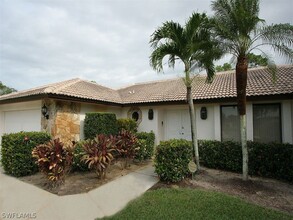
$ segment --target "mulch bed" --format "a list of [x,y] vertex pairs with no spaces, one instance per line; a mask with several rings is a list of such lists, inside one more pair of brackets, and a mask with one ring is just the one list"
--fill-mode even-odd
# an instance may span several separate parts
[[105,179],[99,179],[95,172],[89,172],[91,171],[83,172],[74,172],[70,173],[66,176],[64,184],[56,187],[52,187],[48,184],[48,180],[46,178],[43,173],[38,173],[33,175],[17,178],[23,181],[34,185],[40,188],[52,193],[60,196],[67,195],[77,194],[81,193],[85,193],[102,185],[117,178],[124,176],[132,172],[140,169],[152,163],[151,161],[142,162],[140,163],[136,163],[132,162],[127,168],[123,169],[122,166],[123,161],[118,160],[114,163],[107,169],[107,173]]

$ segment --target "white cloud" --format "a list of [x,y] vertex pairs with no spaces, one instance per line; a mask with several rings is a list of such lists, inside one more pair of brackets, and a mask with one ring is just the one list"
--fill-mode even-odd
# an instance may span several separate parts
[[[179,65],[174,71],[166,67],[165,74],[158,74],[149,67],[149,56],[151,51],[148,42],[153,31],[165,21],[172,20],[184,23],[193,11],[210,13],[210,1],[202,0],[100,0],[77,0],[73,1],[65,0],[28,0],[24,1],[10,0],[0,0],[0,80],[5,84],[18,90],[30,88],[49,83],[77,77],[89,80],[93,80],[103,85],[116,88],[137,82],[154,80],[179,76],[182,69]],[[265,0],[261,5],[261,16],[270,23],[290,22],[292,18],[290,8],[291,0]]]

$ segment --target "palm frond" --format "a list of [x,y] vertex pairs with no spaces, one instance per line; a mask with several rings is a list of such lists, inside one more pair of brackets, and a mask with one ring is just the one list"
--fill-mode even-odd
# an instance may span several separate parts
[[150,64],[153,69],[159,72],[163,70],[163,61],[164,57],[169,55],[169,66],[174,68],[176,56],[177,57],[182,58],[180,52],[177,47],[176,44],[172,43],[166,43],[160,45],[151,53],[150,60]]
[[168,42],[174,41],[174,42],[178,43],[181,41],[183,32],[183,29],[180,24],[172,21],[168,21],[164,23],[163,24],[163,25],[156,30],[151,36],[150,43],[152,48],[156,48],[157,47],[159,42],[163,40],[167,41]]

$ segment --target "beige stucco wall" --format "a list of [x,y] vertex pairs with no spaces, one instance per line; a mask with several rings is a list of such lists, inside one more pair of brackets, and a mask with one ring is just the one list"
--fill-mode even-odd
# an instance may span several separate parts
[[[111,112],[115,113],[117,118],[127,118],[127,113],[131,107],[123,107],[125,108],[102,105],[89,104],[73,102],[69,102],[48,99],[43,100],[0,105],[0,136],[3,136],[4,126],[4,112],[9,111],[37,109],[39,112],[44,103],[49,107],[49,120],[45,119],[42,115],[36,115],[36,117],[41,117],[41,127],[43,131],[48,131],[55,137],[59,137],[65,142],[77,141],[84,138],[83,127],[84,120],[86,112]],[[166,112],[171,109],[184,110],[188,110],[188,105],[162,105],[160,106],[143,106],[139,107],[142,112],[142,121],[137,129],[140,131],[154,131],[156,138],[156,144],[166,139]],[[197,129],[198,139],[210,139],[221,140],[220,102],[213,104],[195,104]],[[285,143],[293,143],[293,100],[285,100],[283,101],[247,102],[247,136],[248,140],[253,140],[253,104],[262,103],[281,103],[282,129],[282,141]],[[200,117],[200,110],[203,106],[207,107],[208,115],[207,120],[202,120]],[[153,109],[154,113],[153,121],[148,119],[148,109]],[[225,103],[228,105],[234,103]]]
[[[227,103],[223,104],[219,103],[213,104],[195,104],[196,115],[196,119],[197,131],[198,139],[217,140],[221,140],[221,130],[220,107],[222,105],[232,105],[236,103]],[[189,110],[187,105],[163,105],[161,106],[147,106],[139,107],[142,112],[142,121],[138,129],[140,131],[149,131],[153,130],[156,135],[156,144],[163,140],[166,140],[166,112],[169,110]],[[247,102],[247,140],[253,140],[253,104],[270,103],[281,103],[282,143],[293,143],[293,100],[273,101],[267,101]],[[206,120],[200,119],[200,109],[204,106],[207,108],[208,116]],[[154,111],[154,118],[152,121],[148,120],[147,112],[151,107]],[[121,117],[127,117],[127,113],[130,108],[128,107],[122,109]]]

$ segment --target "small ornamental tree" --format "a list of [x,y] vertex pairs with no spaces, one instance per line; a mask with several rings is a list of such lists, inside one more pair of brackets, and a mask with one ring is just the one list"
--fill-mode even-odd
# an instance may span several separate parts
[[83,143],[83,148],[86,154],[82,157],[81,161],[84,161],[88,166],[88,168],[94,170],[97,174],[99,178],[105,178],[106,174],[106,170],[109,166],[111,162],[114,158],[112,154],[113,151],[115,151],[115,138],[112,136],[107,136],[103,134],[102,134],[95,136],[97,137],[92,140],[88,140]]
[[125,169],[128,165],[129,160],[134,158],[137,150],[137,144],[138,140],[137,138],[132,132],[122,129],[119,133],[117,137],[116,145],[116,149],[122,157],[123,158],[124,158],[124,167]]
[[39,145],[32,150],[32,158],[36,158],[36,162],[41,172],[45,174],[52,185],[52,186],[56,186],[58,184],[64,183],[65,179],[65,175],[69,172],[72,163],[73,155],[72,151],[70,147],[65,147],[63,143],[59,139],[52,140],[44,144]]

